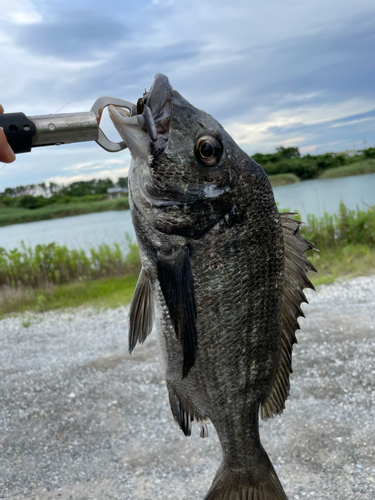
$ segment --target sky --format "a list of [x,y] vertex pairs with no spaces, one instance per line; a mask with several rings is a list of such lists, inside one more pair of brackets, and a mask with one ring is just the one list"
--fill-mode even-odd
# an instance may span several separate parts
[[[192,104],[215,117],[248,154],[273,152],[279,146],[296,146],[304,155],[358,149],[375,145],[375,0],[269,0],[183,0],[0,0],[0,102],[7,112],[23,112],[28,116],[89,111],[97,98],[106,95],[134,102],[150,87],[156,73],[166,73],[172,85]],[[109,177],[114,180],[127,174],[130,159],[129,152],[107,153],[94,142],[38,148],[20,155],[13,164],[0,164],[0,192],[7,187],[44,182],[70,183],[74,181]],[[120,140],[107,115],[101,125],[111,141]]]

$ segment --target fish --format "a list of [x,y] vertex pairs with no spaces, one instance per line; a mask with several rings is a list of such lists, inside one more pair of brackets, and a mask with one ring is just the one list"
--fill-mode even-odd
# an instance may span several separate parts
[[296,340],[295,331],[299,328],[298,317],[304,315],[300,304],[307,301],[303,288],[314,288],[307,276],[308,271],[317,271],[303,253],[316,247],[300,235],[301,222],[290,213],[279,213],[268,177],[260,166],[240,148],[220,124],[210,115],[192,105],[173,88],[165,75],[157,74],[149,91],[144,93],[131,113],[116,106],[109,106],[110,118],[132,154],[129,172],[129,202],[140,254],[142,267],[129,311],[129,352],[146,340],[155,324],[163,360],[171,410],[175,420],[185,435],[190,437],[194,421],[199,426],[201,438],[207,437],[207,423],[211,422],[217,432],[222,447],[222,462],[204,500],[283,500],[287,498],[270,459],[259,440],[259,417],[265,420],[282,413],[289,393],[292,368],[292,348]]

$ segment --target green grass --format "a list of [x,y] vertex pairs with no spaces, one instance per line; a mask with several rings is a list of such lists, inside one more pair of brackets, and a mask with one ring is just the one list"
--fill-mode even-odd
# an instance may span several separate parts
[[327,179],[366,174],[375,173],[375,159],[367,159],[369,160],[362,161],[339,167],[326,170],[319,177],[319,179]]
[[[70,283],[57,286],[52,285],[35,289],[22,287],[16,289],[7,287],[2,289],[0,301],[0,318],[13,313],[38,313],[46,311],[79,307],[84,306],[96,308],[113,308],[130,303],[138,277],[138,273],[117,277],[101,279],[85,282]],[[308,257],[317,269],[318,273],[310,273],[309,278],[315,286],[332,283],[336,280],[344,279],[375,274],[375,249],[364,245],[352,245],[337,249],[324,249],[320,252],[310,251]],[[26,328],[32,323],[31,318],[27,315],[23,320],[22,324]]]
[[375,250],[375,206],[371,207],[366,211],[358,209],[356,210],[350,210],[341,202],[338,214],[332,215],[325,213],[323,217],[319,218],[313,215],[308,215],[306,225],[302,226],[302,235],[307,239],[314,243],[319,249],[330,249],[335,250],[353,245],[366,245]]
[[321,219],[311,215],[307,215],[307,224],[303,226],[301,232],[304,237],[315,244],[321,252],[311,251],[308,257],[318,270],[318,274],[311,273],[310,279],[316,285],[333,282],[337,279],[345,279],[353,277],[375,274],[375,206],[365,211],[359,209],[355,210],[348,210],[342,202],[338,214],[330,215],[326,213]]
[[291,173],[286,173],[284,174],[280,174],[272,175],[268,176],[272,187],[282,186],[288,184],[300,182],[300,178],[296,175]]
[[92,249],[87,253],[83,250],[69,249],[65,246],[58,246],[53,243],[46,245],[37,245],[34,249],[26,246],[22,243],[21,248],[8,251],[0,247],[0,286],[7,286],[13,288],[26,287],[38,288],[51,285],[59,285],[79,280],[87,281],[138,272],[141,266],[138,248],[136,244],[132,243],[130,237],[126,236],[127,249],[123,250],[117,243],[112,246],[104,244]]
[[[70,251],[63,247],[57,247],[53,245],[40,245],[34,249],[23,248],[9,252],[4,250],[0,251],[0,317],[10,313],[39,312],[64,308],[72,308],[83,305],[100,308],[107,307],[116,307],[130,302],[134,289],[140,267],[139,253],[137,247],[129,242],[130,252],[125,255],[117,244],[112,247],[104,245],[86,255],[83,251]],[[307,225],[302,227],[302,235],[320,248],[320,252],[310,251],[308,257],[317,269],[319,274],[310,273],[310,278],[315,286],[353,277],[375,274],[375,206],[367,210],[350,210],[341,204],[339,213],[318,218],[311,215],[307,217]],[[30,319],[27,315],[22,323],[26,329],[30,324]]]
[[115,199],[98,201],[89,201],[62,203],[58,203],[46,206],[42,208],[34,209],[28,209],[17,207],[0,208],[0,226],[43,220],[63,217],[103,211],[116,210],[123,210],[129,208],[128,197],[123,197]]
[[317,273],[309,273],[309,278],[316,288],[319,285],[332,283],[337,280],[342,280],[360,276],[375,275],[375,248],[368,247],[367,245],[349,245],[341,248],[333,249],[323,249],[319,252],[314,251],[310,251],[307,256],[319,272]]
[[[7,314],[16,313],[35,312],[35,313],[58,309],[75,308],[78,306],[90,306],[96,308],[114,308],[130,303],[135,287],[138,278],[138,274],[129,274],[124,276],[97,280],[86,282],[70,283],[58,286],[49,286],[36,289],[30,288],[22,288],[18,289],[6,288],[2,290],[0,305],[0,318]],[[27,317],[22,323],[25,328],[30,325],[30,321]]]

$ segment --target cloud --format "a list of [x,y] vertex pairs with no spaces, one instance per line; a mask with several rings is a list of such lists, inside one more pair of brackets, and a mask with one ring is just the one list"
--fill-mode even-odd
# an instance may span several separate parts
[[61,176],[61,175],[49,177],[46,182],[52,182],[65,185],[70,184],[74,182],[84,181],[88,181],[94,179],[94,178],[99,179],[109,178],[116,182],[119,177],[126,177],[128,174],[128,166],[123,168],[115,169],[104,169],[97,171],[94,176],[92,173],[82,174],[84,173],[68,176]]
[[99,168],[109,167],[117,165],[122,165],[125,167],[129,167],[129,158],[122,159],[118,159],[110,158],[110,159],[98,161],[92,161],[80,163],[75,163],[63,168],[63,171],[72,171],[91,170],[95,170]]
[[307,146],[300,148],[299,149],[299,150],[302,155],[310,153],[316,153],[319,146],[318,144],[315,144]]
[[14,27],[14,37],[17,44],[40,56],[52,56],[67,60],[79,60],[83,58],[103,56],[107,50],[117,44],[122,39],[129,35],[130,28],[117,20],[98,16],[91,11],[75,11],[61,14],[56,18],[51,20],[32,23],[21,28]]
[[357,119],[352,120],[348,120],[344,122],[332,124],[331,127],[334,128],[345,126],[350,126],[356,124],[365,122],[375,120],[375,116],[371,116],[373,117],[368,117]]
[[[68,103],[63,112],[88,111],[100,95],[111,95],[135,102],[152,84],[154,73],[167,73],[174,88],[195,106],[208,112],[225,125],[247,151],[269,151],[280,145],[297,145],[304,151],[323,150],[334,147],[346,149],[354,142],[366,139],[369,146],[375,135],[375,121],[370,116],[375,105],[375,57],[375,6],[372,0],[317,0],[313,2],[266,0],[256,3],[239,0],[235,4],[222,0],[192,0],[188,2],[139,0],[135,2],[68,0],[61,2],[46,2],[27,0],[2,0],[0,32],[2,71],[0,75],[3,103],[7,112],[23,111],[30,116],[52,113]],[[102,172],[122,168],[120,164],[106,162],[110,157],[95,145],[77,147],[72,145],[20,155],[15,163],[0,172],[1,187],[80,175],[96,177]]]
[[[229,122],[227,126],[227,130],[239,144],[261,143],[270,140],[278,130],[287,133],[289,129],[294,129],[297,127],[314,125],[331,122],[337,120],[350,116],[368,112],[374,109],[375,103],[375,99],[367,101],[361,98],[355,98],[340,103],[326,104],[319,106],[303,106],[296,108],[285,108],[275,112],[271,112],[265,120],[253,123],[239,122]],[[302,138],[295,138],[290,140],[301,142]]]
[[0,21],[5,22],[9,22],[16,25],[24,25],[37,23],[42,21],[42,16],[37,10],[35,5],[29,0],[2,0],[1,3],[0,17]]

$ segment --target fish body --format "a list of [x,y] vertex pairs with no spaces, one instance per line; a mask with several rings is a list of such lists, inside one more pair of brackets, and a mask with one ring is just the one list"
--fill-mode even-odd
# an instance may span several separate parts
[[305,272],[314,269],[302,253],[313,246],[298,234],[299,222],[290,219],[289,214],[279,214],[268,178],[260,166],[241,150],[218,122],[209,115],[194,107],[172,88],[164,75],[156,75],[153,86],[137,106],[138,114],[128,118],[117,108],[110,108],[111,117],[133,156],[129,176],[129,200],[142,262],[142,269],[130,309],[129,351],[146,339],[155,320],[164,363],[172,413],[185,435],[190,435],[193,420],[200,424],[202,438],[207,436],[206,422],[210,420],[218,433],[223,453],[222,463],[205,500],[257,499],[282,500],[287,498],[259,438],[258,415],[266,418],[282,412],[289,389],[289,375],[291,371],[291,352],[301,302],[306,300],[301,289],[310,285]]

